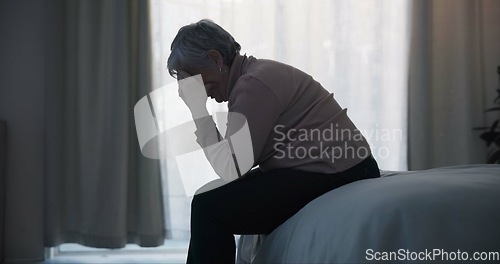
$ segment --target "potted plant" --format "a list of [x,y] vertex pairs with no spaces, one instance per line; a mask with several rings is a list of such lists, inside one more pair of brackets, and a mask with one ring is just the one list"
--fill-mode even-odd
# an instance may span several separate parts
[[[485,131],[479,135],[481,139],[486,142],[488,148],[487,163],[492,164],[500,164],[500,117],[493,121],[492,125],[488,127],[478,127],[473,129],[476,130]],[[500,111],[500,88],[495,91],[497,91],[497,95],[493,102],[494,106],[485,110],[485,113],[496,112]],[[500,66],[498,66],[497,71],[499,75],[499,84],[500,82]]]

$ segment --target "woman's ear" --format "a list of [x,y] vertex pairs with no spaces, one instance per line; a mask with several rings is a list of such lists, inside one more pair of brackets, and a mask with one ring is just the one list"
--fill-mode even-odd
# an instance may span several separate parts
[[212,49],[208,51],[208,55],[214,62],[218,68],[222,68],[224,65],[223,61],[223,57],[221,53],[214,49]]

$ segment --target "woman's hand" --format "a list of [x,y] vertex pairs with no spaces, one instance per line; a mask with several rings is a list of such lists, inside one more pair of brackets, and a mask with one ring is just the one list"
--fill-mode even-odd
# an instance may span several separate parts
[[179,95],[188,107],[190,110],[194,119],[204,117],[209,115],[206,107],[206,103],[208,98],[207,93],[205,89],[201,75],[191,76],[186,71],[179,70],[177,73],[177,77],[179,85]]
[[186,78],[190,77],[192,76],[188,73],[182,70],[178,70],[177,73],[177,80],[179,81]]

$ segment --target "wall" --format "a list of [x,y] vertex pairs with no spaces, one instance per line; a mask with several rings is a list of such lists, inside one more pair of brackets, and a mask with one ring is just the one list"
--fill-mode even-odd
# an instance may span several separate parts
[[8,142],[6,192],[5,263],[26,262],[32,262],[43,259],[44,255],[43,242],[43,194],[42,190],[43,162],[43,139],[44,79],[44,37],[46,6],[46,1],[16,0],[0,0],[0,119],[6,119],[8,127]]

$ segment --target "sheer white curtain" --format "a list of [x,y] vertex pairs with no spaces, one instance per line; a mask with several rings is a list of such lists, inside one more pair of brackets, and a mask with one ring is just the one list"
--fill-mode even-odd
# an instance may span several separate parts
[[[358,127],[362,130],[373,148],[373,152],[382,169],[393,170],[406,170],[406,137],[408,58],[409,39],[410,1],[402,0],[386,0],[382,1],[362,0],[313,1],[285,0],[258,0],[254,1],[232,0],[190,0],[184,1],[152,0],[153,58],[154,86],[159,87],[174,81],[164,68],[170,51],[170,44],[180,27],[204,18],[211,19],[229,31],[242,46],[242,53],[260,58],[274,59],[297,67],[310,74],[326,88],[333,93],[342,106],[348,109],[348,113]],[[164,164],[167,209],[168,223],[172,238],[188,237],[189,199],[185,196],[174,160],[167,160]],[[171,102],[166,104],[173,106],[178,98],[170,98]]]

